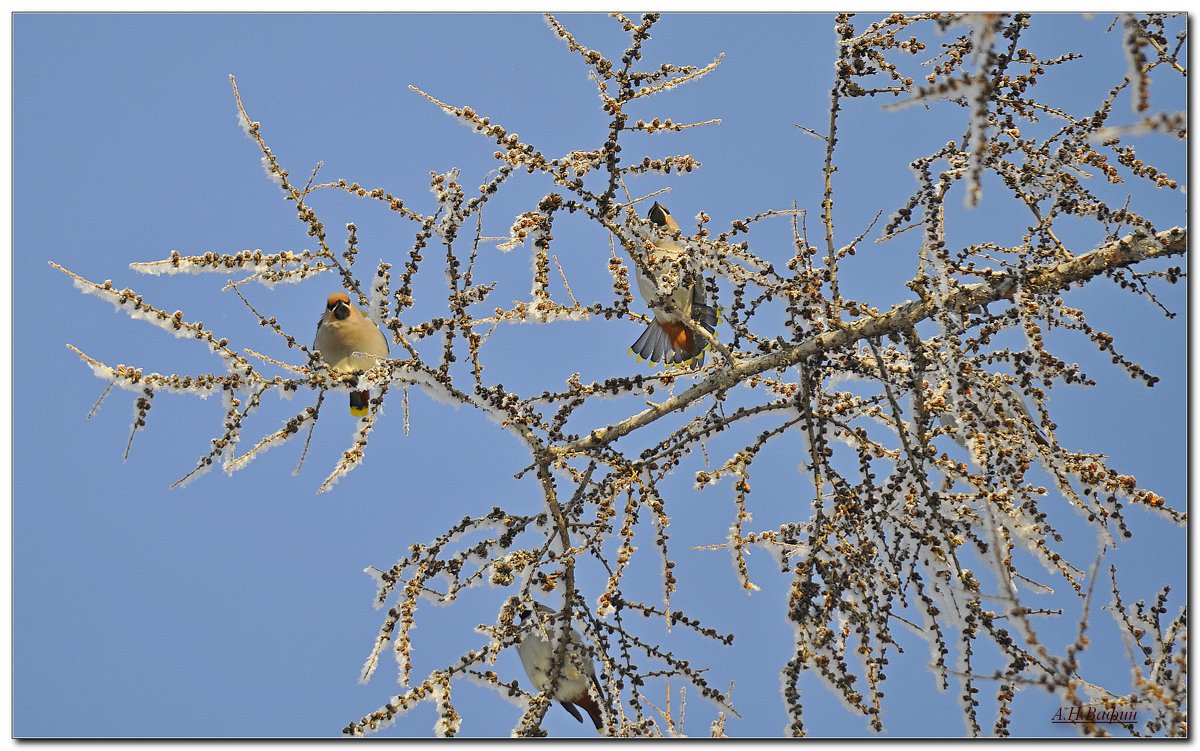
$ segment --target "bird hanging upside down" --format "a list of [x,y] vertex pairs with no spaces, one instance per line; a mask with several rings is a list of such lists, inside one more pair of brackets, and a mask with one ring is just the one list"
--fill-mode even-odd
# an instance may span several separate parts
[[[325,311],[318,322],[313,348],[320,351],[323,360],[336,372],[362,372],[376,365],[375,357],[386,358],[390,351],[386,338],[374,321],[362,310],[351,304],[348,294],[344,291],[332,293],[328,298]],[[352,415],[360,417],[367,415],[370,390],[363,390],[350,393],[350,410]],[[356,351],[365,355],[355,355]]]
[[649,252],[648,265],[655,274],[661,260],[667,260],[678,268],[679,282],[670,293],[670,300],[678,312],[670,312],[653,302],[661,297],[656,281],[648,276],[635,264],[635,273],[640,293],[655,317],[647,329],[631,347],[632,353],[653,363],[676,364],[702,364],[708,343],[687,324],[692,319],[713,335],[718,319],[716,310],[708,304],[703,284],[697,275],[689,282],[682,263],[686,258],[686,249],[670,235],[678,235],[680,227],[665,207],[655,201],[647,215],[648,220],[660,229],[660,236],[653,241],[653,249]]
[[[579,722],[584,721],[578,708],[584,708],[597,730],[603,729],[603,717],[597,699],[603,700],[604,694],[596,677],[593,663],[584,648],[582,638],[575,629],[570,629],[565,662],[561,670],[554,697]],[[517,651],[526,673],[537,691],[545,691],[551,684],[552,669],[557,647],[557,636],[560,628],[553,622],[554,610],[538,602],[537,612],[543,623],[536,624],[517,646]],[[520,615],[522,627],[531,618],[533,611],[525,610]],[[589,691],[589,684],[595,689],[596,698]]]

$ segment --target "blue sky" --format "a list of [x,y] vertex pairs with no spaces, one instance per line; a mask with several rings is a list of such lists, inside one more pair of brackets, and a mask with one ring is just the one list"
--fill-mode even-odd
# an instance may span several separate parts
[[[274,451],[231,478],[215,471],[180,490],[167,489],[206,453],[223,417],[220,402],[160,394],[127,462],[121,461],[134,411],[130,392],[113,392],[91,421],[85,416],[105,386],[64,346],[70,342],[100,360],[165,372],[202,373],[221,366],[206,349],[129,319],[94,297],[79,295],[50,259],[90,279],[128,286],[243,346],[284,358],[290,355],[223,287],[225,276],[147,277],[127,264],[190,253],[313,248],[238,125],[227,76],[234,73],[251,116],[295,179],[324,159],[321,177],[382,187],[429,212],[428,172],[460,167],[465,185],[477,185],[494,166],[492,145],[408,90],[411,83],[450,103],[470,105],[551,155],[600,144],[607,125],[585,68],[535,15],[17,15],[14,20],[14,734],[21,736],[332,736],[400,691],[389,656],[368,686],[355,681],[381,621],[365,566],[386,567],[461,518],[500,505],[525,514],[541,504],[535,485],[511,476],[529,461],[525,450],[483,417],[411,394],[411,435],[404,436],[394,400],[360,467],[325,495],[313,492],[353,435],[349,414],[327,409],[297,477],[298,442]],[[634,190],[672,189],[664,201],[681,220],[707,210],[717,227],[766,209],[806,208],[816,233],[824,146],[794,126],[825,128],[834,44],[831,15],[678,14],[659,21],[645,63],[704,64],[726,53],[716,73],[645,103],[635,117],[723,123],[634,144],[655,152],[691,153],[704,164],[696,173],[642,178]],[[1063,445],[1106,455],[1177,509],[1185,505],[1185,285],[1156,289],[1178,318],[1168,321],[1147,301],[1104,281],[1066,295],[1128,356],[1162,379],[1152,390],[1139,386],[1080,338],[1056,337],[1056,351],[1101,382],[1095,389],[1056,388],[1050,402]],[[737,640],[729,650],[672,637],[719,687],[735,681],[730,735],[779,736],[785,724],[777,671],[790,654],[791,631],[783,616],[787,585],[761,551],[750,562],[760,593],[742,594],[727,554],[689,549],[723,540],[734,515],[728,484],[696,494],[687,471],[667,485],[681,585],[673,604]],[[842,244],[902,204],[915,185],[906,163],[962,133],[964,112],[945,103],[888,112],[874,99],[849,102],[841,122],[836,222]],[[487,377],[525,395],[554,388],[578,370],[586,382],[640,370],[625,350],[641,331],[634,322],[601,321],[545,327],[509,326],[495,333]],[[1048,56],[1067,38],[1087,57],[1039,95],[1084,114],[1124,72],[1119,36],[1103,34],[1110,17],[1038,16],[1024,44]],[[924,666],[929,652],[917,641],[891,661],[888,736],[964,734],[953,691],[939,696]],[[1114,556],[1132,599],[1173,584],[1172,612],[1183,600],[1185,533],[1155,517],[1131,510],[1134,538]],[[422,675],[484,639],[471,629],[490,621],[507,590],[481,588],[450,609],[422,605],[413,674]],[[327,192],[313,201],[338,248],[346,221],[357,223],[364,273],[381,257],[402,264],[414,231],[380,206]],[[908,297],[916,232],[901,240],[866,247],[844,267],[844,294],[885,308]],[[794,479],[801,445],[797,438],[769,448],[752,495],[756,527],[768,528],[808,507]],[[556,247],[577,298],[607,299],[607,238],[580,222],[555,224]],[[307,343],[334,280],[320,278],[302,285],[246,289],[250,300]],[[955,227],[951,242],[1017,242],[1026,220],[1000,204],[1000,185],[984,183],[984,205]],[[519,711],[482,688],[456,683],[464,735],[507,735]],[[869,734],[811,675],[801,683],[809,732],[818,737]],[[487,207],[485,233],[497,236],[551,188],[542,178],[521,175]],[[497,304],[528,295],[529,252],[488,249],[477,273],[502,282]],[[1096,610],[1088,676],[1127,687],[1128,670],[1105,613]],[[1125,196],[1162,229],[1184,222],[1185,196],[1127,183],[1104,195]],[[567,14],[561,19],[584,43],[616,57],[627,38],[604,16]],[[1023,735],[1066,734],[1047,722],[1057,701],[1027,691],[1018,698],[1012,730]],[[1184,148],[1163,136],[1134,140],[1139,154],[1184,182]],[[270,432],[312,399],[301,394],[290,402],[269,399],[244,440]],[[779,220],[751,236],[757,253],[781,261],[790,255],[790,228]],[[425,704],[382,733],[388,736],[429,736],[435,713]],[[659,559],[648,536],[633,569],[653,599]],[[705,735],[716,710],[689,692],[687,733]],[[1155,109],[1182,110],[1185,91],[1177,83],[1152,89]],[[638,411],[638,403],[617,400],[587,413],[599,425]],[[555,737],[593,733],[556,708],[545,724]],[[581,587],[594,596],[603,585],[599,572],[581,565]],[[513,653],[495,666],[505,678],[525,678]],[[431,268],[421,305],[433,306],[441,275]],[[1072,639],[1071,621],[1045,624],[1049,639]],[[1090,564],[1095,544],[1085,532],[1076,557]],[[1071,241],[1084,251],[1099,238],[1084,229]],[[1115,120],[1135,119],[1123,95]],[[1081,532],[1079,521],[1064,513],[1061,528]]]

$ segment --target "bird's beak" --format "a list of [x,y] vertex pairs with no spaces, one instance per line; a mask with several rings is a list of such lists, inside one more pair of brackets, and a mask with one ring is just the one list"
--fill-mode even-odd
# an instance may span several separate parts
[[344,302],[338,302],[333,309],[333,317],[339,320],[344,320],[349,317],[350,311],[349,303]]

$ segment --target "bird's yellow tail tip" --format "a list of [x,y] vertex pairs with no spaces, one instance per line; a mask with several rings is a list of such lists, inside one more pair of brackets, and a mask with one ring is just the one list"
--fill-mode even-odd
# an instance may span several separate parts
[[365,417],[368,413],[368,409],[365,407],[359,407],[351,406],[350,411],[353,416],[360,417]]

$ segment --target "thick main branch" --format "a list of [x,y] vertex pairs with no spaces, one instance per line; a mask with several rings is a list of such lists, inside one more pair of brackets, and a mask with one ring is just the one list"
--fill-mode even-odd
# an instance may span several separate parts
[[[562,456],[578,454],[603,446],[653,422],[665,415],[682,409],[708,394],[730,388],[756,374],[792,365],[805,359],[846,347],[860,340],[900,333],[931,317],[943,307],[967,310],[1012,297],[1018,283],[1018,273],[998,273],[987,281],[963,286],[950,294],[942,305],[932,299],[903,303],[880,316],[863,319],[837,330],[828,331],[774,352],[741,362],[730,368],[721,370],[677,395],[623,421],[595,430],[578,440],[548,449],[553,455]],[[1030,290],[1045,292],[1062,290],[1110,270],[1128,266],[1147,260],[1182,254],[1187,250],[1187,230],[1176,226],[1152,237],[1129,235],[1057,265],[1029,270],[1024,276],[1023,283]]]

